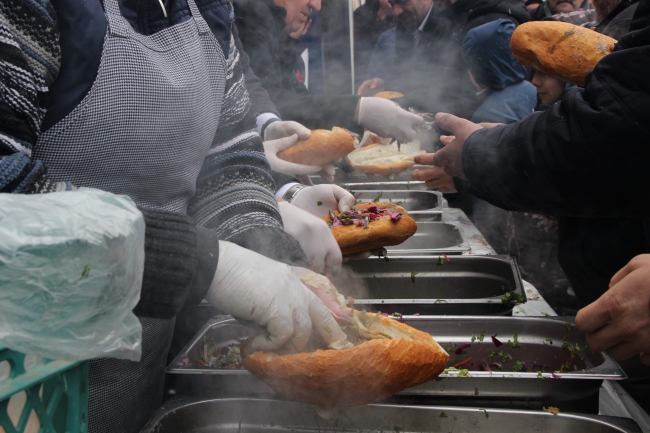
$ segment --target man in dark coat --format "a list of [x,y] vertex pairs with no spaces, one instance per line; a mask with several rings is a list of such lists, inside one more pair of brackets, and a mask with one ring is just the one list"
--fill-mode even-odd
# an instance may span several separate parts
[[[650,0],[640,0],[629,33],[623,36],[612,54],[605,57],[586,78],[585,88],[573,87],[565,91],[560,102],[543,112],[533,114],[517,123],[487,129],[448,115],[438,115],[438,124],[455,134],[455,138],[442,151],[415,162],[432,162],[446,170],[451,175],[463,179],[472,194],[504,209],[543,212],[560,215],[560,249],[566,251],[566,241],[580,243],[580,266],[563,267],[583,305],[601,297],[594,305],[606,302],[611,316],[601,326],[615,328],[606,339],[596,328],[584,327],[587,332],[593,333],[591,340],[595,348],[608,349],[613,357],[624,360],[631,357],[630,346],[638,345],[650,326],[650,307],[645,299],[650,292],[648,280],[640,280],[622,295],[606,295],[609,278],[635,254],[650,252],[650,173],[647,169],[650,158],[650,87],[646,74],[650,66]],[[631,379],[625,382],[624,387],[645,409],[649,410],[650,369],[641,365],[637,356],[621,364]],[[591,227],[584,228],[584,219],[598,225],[594,230],[612,239],[579,238],[575,236],[576,226],[588,237]],[[621,224],[636,224],[636,238],[617,239]],[[594,254],[602,243],[611,246],[612,252]],[[642,317],[628,324],[629,317]],[[603,230],[606,224],[611,224],[611,230]]]
[[367,1],[353,12],[355,76],[358,85],[364,80],[373,50],[381,34],[394,26],[394,20],[392,14],[391,7],[387,0],[365,0]]
[[304,87],[296,88],[296,81],[293,73],[296,59],[295,40],[288,35],[302,28],[309,19],[312,10],[319,11],[321,6],[321,0],[235,0],[234,5],[236,24],[243,47],[250,58],[251,69],[257,75],[283,120],[291,120],[296,121],[311,129],[320,128],[328,129],[337,126],[353,130],[362,131],[361,126],[385,137],[393,137],[405,143],[416,136],[415,126],[422,123],[422,118],[406,111],[381,98],[364,98],[354,95],[328,95],[318,96],[305,93]]

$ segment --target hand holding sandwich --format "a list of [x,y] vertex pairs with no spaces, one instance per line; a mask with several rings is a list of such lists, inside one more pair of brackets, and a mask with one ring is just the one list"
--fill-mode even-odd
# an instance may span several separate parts
[[326,273],[330,271],[339,269],[342,263],[342,254],[340,248],[326,223],[321,219],[298,207],[286,201],[280,201],[279,204],[280,213],[284,224],[285,231],[297,240],[305,252],[310,262],[310,269],[319,273]]
[[324,217],[331,210],[337,209],[342,212],[347,210],[354,206],[356,199],[350,192],[336,185],[324,184],[302,188],[294,197],[290,203],[306,211],[319,218]]
[[386,99],[374,97],[362,97],[359,101],[357,108],[357,120],[360,125],[382,137],[389,137],[394,138],[403,143],[413,140],[417,135],[416,129],[424,125],[424,121],[422,117],[405,110],[395,103]]
[[263,143],[265,155],[270,163],[272,170],[292,176],[318,173],[325,179],[329,181],[333,181],[334,168],[332,164],[316,165],[311,165],[299,164],[286,161],[278,157],[277,154],[286,149],[296,145],[300,141],[306,140],[311,136],[311,131],[299,123],[292,121],[277,121],[269,124],[264,132],[264,141]]
[[252,321],[267,330],[266,334],[260,334],[252,342],[252,350],[269,351],[276,350],[286,344],[292,351],[299,352],[304,350],[314,328],[329,346],[338,347],[346,343],[346,335],[320,299],[300,281],[289,266],[275,261],[254,252],[225,241],[220,241],[218,267],[210,287],[205,297],[210,303],[221,310],[241,319]]

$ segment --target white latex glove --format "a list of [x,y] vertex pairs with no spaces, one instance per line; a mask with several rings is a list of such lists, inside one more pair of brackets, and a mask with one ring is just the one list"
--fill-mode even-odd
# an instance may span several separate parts
[[269,141],[287,137],[296,134],[298,135],[298,141],[303,141],[309,138],[311,134],[311,131],[300,123],[293,121],[276,121],[269,124],[266,128],[264,134],[263,141]]
[[322,218],[331,210],[337,209],[342,212],[347,210],[354,206],[356,200],[353,195],[346,190],[336,185],[320,184],[322,185],[311,186],[304,188],[294,195],[291,204],[300,208],[308,212],[317,217]]
[[206,300],[219,309],[239,318],[255,322],[259,326],[266,328],[267,332],[256,337],[252,343],[252,351],[270,351],[280,349],[286,342],[289,349],[298,352],[304,350],[310,337],[313,326],[329,346],[341,347],[341,343],[345,343],[346,337],[332,315],[316,295],[301,283],[288,265],[272,260],[254,252],[225,241],[220,241],[219,262],[214,278],[206,295]]
[[279,208],[284,224],[285,231],[295,238],[299,243],[307,255],[310,262],[310,269],[319,273],[327,273],[332,270],[339,271],[342,261],[342,253],[330,229],[325,221],[285,201],[280,201]]
[[424,124],[422,117],[404,110],[395,103],[387,99],[372,97],[362,97],[359,102],[358,111],[358,124],[382,137],[392,137],[403,143],[408,142],[416,138],[417,134],[414,128],[419,125],[423,126]]
[[299,141],[304,140],[310,136],[311,132],[307,128],[295,122],[282,122],[278,121],[268,125],[264,133],[265,137],[283,133],[290,131],[289,127],[285,127],[281,125],[269,134],[269,130],[273,125],[286,123],[295,124],[309,133],[304,138],[304,130],[301,134],[295,133],[286,137],[268,140],[263,142],[265,155],[273,171],[286,174],[292,176],[313,174],[318,173],[326,180],[330,182],[334,180],[335,167],[330,163],[321,166],[317,165],[306,165],[289,162],[279,158],[277,154],[283,150],[293,146]]

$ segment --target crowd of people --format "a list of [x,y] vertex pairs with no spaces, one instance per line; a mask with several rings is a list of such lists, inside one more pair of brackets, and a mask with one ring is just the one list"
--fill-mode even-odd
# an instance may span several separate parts
[[[346,210],[355,204],[354,196],[334,184],[312,185],[304,176],[317,173],[332,181],[335,167],[302,165],[281,160],[276,154],[310,136],[310,129],[337,126],[407,142],[414,138],[424,119],[408,109],[437,114],[444,149],[418,157],[417,163],[436,166],[414,172],[413,178],[445,193],[467,197],[468,213],[499,252],[518,254],[526,277],[552,297],[572,289],[580,309],[575,322],[591,347],[620,359],[629,377],[625,387],[642,404],[650,383],[650,327],[650,255],[650,194],[644,168],[649,150],[650,92],[645,76],[650,66],[650,0],[594,0],[592,5],[564,0],[369,0],[355,12],[355,68],[360,79],[357,94],[312,95],[296,70],[300,42],[322,0],[0,0],[0,192],[19,194],[62,192],[88,186],[131,197],[141,210],[146,224],[144,273],[140,301],[135,310],[144,330],[141,362],[98,358],[90,361],[89,432],[138,432],[161,403],[166,362],[177,318],[183,309],[205,299],[221,311],[264,327],[268,332],[254,341],[256,350],[274,350],[288,344],[297,350],[304,348],[312,329],[329,329],[321,335],[334,348],[346,337],[321,300],[301,283],[288,265],[304,267],[326,275],[339,269],[344,257],[322,217],[331,209]],[[530,20],[558,20],[581,24],[621,41],[588,77],[584,87],[572,86],[519,65],[508,48],[515,27]],[[392,101],[372,96],[383,89],[404,94]],[[369,252],[348,259],[367,259]]]

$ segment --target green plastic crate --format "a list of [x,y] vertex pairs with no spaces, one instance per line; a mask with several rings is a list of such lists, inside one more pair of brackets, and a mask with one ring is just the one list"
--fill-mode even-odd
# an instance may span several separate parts
[[44,359],[26,370],[24,354],[6,348],[0,347],[0,372],[10,373],[5,379],[0,378],[0,433],[86,433],[88,425],[88,362],[70,362]]

